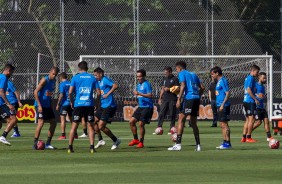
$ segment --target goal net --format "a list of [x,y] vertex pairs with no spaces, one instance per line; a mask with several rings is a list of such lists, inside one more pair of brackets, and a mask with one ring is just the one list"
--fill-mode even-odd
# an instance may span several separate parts
[[[214,66],[220,66],[223,70],[223,75],[228,79],[231,96],[231,113],[230,115],[232,120],[244,120],[242,100],[244,95],[244,80],[250,72],[251,66],[255,64],[259,66],[261,70],[267,73],[266,96],[266,102],[265,102],[268,112],[272,112],[272,56],[266,55],[240,56],[236,55],[216,56],[138,56],[102,55],[81,55],[79,61],[71,61],[67,62],[69,69],[73,75],[78,72],[77,67],[78,62],[83,60],[88,63],[89,71],[91,74],[96,67],[100,67],[104,70],[106,75],[113,79],[119,86],[119,88],[115,93],[115,98],[118,104],[118,110],[115,118],[120,121],[127,120],[131,117],[134,108],[137,104],[134,98],[133,91],[137,84],[135,72],[139,69],[145,69],[147,73],[146,79],[152,84],[155,107],[155,111],[153,116],[153,120],[156,120],[158,116],[157,107],[157,100],[160,93],[162,82],[164,77],[163,70],[167,65],[172,67],[175,75],[177,75],[175,71],[175,63],[180,60],[187,62],[187,70],[197,73],[199,77],[205,86],[205,92],[202,98],[202,102],[200,109],[199,119],[212,119],[212,111],[209,103],[208,96],[209,85],[211,81],[210,76],[210,69]],[[273,113],[269,113],[270,118]]]

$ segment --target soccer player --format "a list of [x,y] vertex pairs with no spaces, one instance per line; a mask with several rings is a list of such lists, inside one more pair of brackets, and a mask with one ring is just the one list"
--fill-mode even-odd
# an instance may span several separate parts
[[256,97],[255,96],[255,86],[256,84],[255,77],[257,77],[260,70],[260,69],[257,65],[253,65],[251,68],[251,72],[250,73],[245,80],[244,85],[244,98],[243,102],[244,110],[246,114],[246,121],[244,125],[243,132],[243,136],[241,140],[241,142],[245,142],[252,143],[257,141],[253,139],[252,140],[251,134],[253,129],[253,125],[255,118],[255,113],[256,105],[259,105],[260,103]]
[[[217,79],[214,79],[212,76],[211,79],[212,80],[210,84],[208,94],[210,102],[211,102],[211,106],[213,114],[213,122],[211,126],[212,127],[217,127],[217,110],[216,97],[215,90],[217,82]],[[212,71],[209,72],[212,73]]]
[[[171,128],[175,126],[176,112],[176,105],[177,95],[174,93],[170,92],[170,88],[174,86],[179,86],[179,82],[178,78],[173,75],[172,72],[172,68],[170,67],[165,67],[164,69],[164,73],[165,77],[162,84],[159,98],[158,103],[160,106],[160,111],[158,121],[158,127],[162,127],[164,119],[168,110],[169,110],[170,120],[170,128],[168,134],[171,134]],[[155,132],[152,134],[156,134]]]
[[[99,130],[104,132],[106,135],[112,139],[113,143],[111,150],[116,150],[121,142],[121,140],[116,137],[112,132],[106,125],[107,123],[111,123],[111,119],[114,115],[116,111],[117,107],[114,100],[114,94],[113,96],[114,91],[118,88],[118,84],[117,84],[112,80],[108,77],[104,75],[104,70],[103,70],[99,67],[94,70],[94,75],[98,82],[101,93],[101,98],[100,96],[101,102],[101,107],[97,109],[96,113],[95,114],[95,121],[98,122],[98,126]],[[101,146],[100,144],[99,144],[101,140],[99,140],[98,144],[94,147],[97,148]]]
[[211,75],[213,79],[218,81],[216,85],[215,93],[216,95],[216,103],[218,115],[218,119],[222,130],[223,142],[220,146],[219,146],[215,148],[222,149],[228,149],[232,148],[230,138],[230,128],[228,124],[228,121],[230,121],[230,103],[229,99],[230,95],[229,86],[228,82],[226,78],[222,76],[222,69],[217,66],[211,69]]
[[36,110],[37,126],[35,131],[34,140],[34,149],[37,149],[37,143],[39,139],[41,131],[42,128],[46,120],[50,122],[49,132],[48,130],[48,136],[45,147],[47,149],[55,149],[55,147],[51,145],[51,141],[55,131],[56,125],[55,115],[51,106],[51,102],[53,94],[55,87],[56,79],[55,79],[59,72],[59,68],[54,66],[50,70],[48,75],[41,79],[38,85],[34,91],[35,102],[34,105]]
[[[181,142],[183,131],[184,124],[187,117],[187,116],[191,123],[191,127],[192,127],[196,143],[196,146],[195,151],[201,151],[199,131],[197,124],[197,117],[199,112],[200,98],[204,90],[204,87],[197,75],[195,73],[187,71],[186,68],[186,64],[184,61],[180,61],[176,63],[176,71],[178,72],[178,76],[180,84],[180,90],[176,105],[177,108],[180,108],[180,111],[178,119],[177,138],[176,144],[173,146],[168,148],[168,150],[173,151],[180,151],[181,149]],[[183,102],[182,104],[181,101],[183,94],[184,96]]]
[[255,122],[253,126],[253,130],[254,130],[262,124],[262,120],[264,122],[264,126],[267,138],[267,141],[270,141],[272,138],[270,130],[269,120],[268,118],[268,114],[264,107],[265,92],[265,88],[264,84],[266,83],[266,73],[264,72],[260,72],[259,74],[258,81],[256,84],[256,91],[255,95],[259,102],[259,105],[256,106],[255,117]]
[[[9,80],[8,81],[7,89],[6,94],[6,96],[10,104],[11,103],[13,105],[15,109],[15,113],[11,114],[11,116],[16,116],[18,108],[23,106],[20,100],[20,96],[15,87],[13,83]],[[19,130],[17,124],[17,118],[14,119],[16,119],[16,123],[14,127],[13,126],[14,132],[11,137],[19,137],[21,136],[19,132]]]
[[[74,152],[73,148],[74,136],[77,131],[78,126],[81,121],[82,117],[86,120],[89,132],[90,149],[90,153],[95,153],[94,142],[94,102],[93,93],[95,89],[98,94],[100,94],[98,83],[94,76],[88,73],[87,74],[88,69],[87,62],[81,61],[78,65],[79,73],[72,78],[71,83],[69,90],[69,96],[71,104],[74,108],[72,121],[73,120],[72,126],[69,135],[69,144],[68,153]],[[75,99],[73,103],[73,93],[75,93]]]
[[[134,112],[132,117],[129,122],[132,133],[134,138],[128,145],[131,146],[137,145],[137,148],[143,148],[144,146],[145,126],[145,124],[149,124],[153,114],[152,90],[151,84],[145,79],[146,75],[146,71],[143,69],[139,69],[136,74],[138,83],[136,90],[134,91],[134,95],[136,95],[138,100],[138,107]],[[140,140],[138,139],[136,123],[139,122],[140,134]]]
[[6,139],[6,138],[8,134],[14,126],[16,122],[16,118],[15,114],[16,114],[14,106],[9,102],[6,96],[6,94],[8,79],[9,78],[11,77],[15,69],[15,67],[10,64],[6,64],[4,67],[3,73],[1,74],[0,75],[0,130],[2,127],[2,120],[6,119],[7,125],[1,137],[0,138],[0,142],[6,145],[11,145]]
[[[71,123],[72,122],[71,118],[72,114],[72,110],[73,111],[70,104],[70,100],[68,96],[70,86],[70,82],[71,81],[67,80],[67,74],[64,72],[62,72],[59,77],[61,84],[60,82],[59,90],[60,94],[58,100],[56,108],[57,111],[60,111],[61,130],[61,136],[57,139],[61,140],[62,139],[66,139],[66,135],[65,131],[66,125],[66,116],[68,115],[70,119]],[[77,137],[77,134],[76,135]]]

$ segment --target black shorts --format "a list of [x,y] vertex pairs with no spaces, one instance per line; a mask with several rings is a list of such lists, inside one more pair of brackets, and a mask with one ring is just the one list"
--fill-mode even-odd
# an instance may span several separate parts
[[153,108],[147,107],[138,107],[133,114],[133,116],[131,117],[133,117],[139,121],[142,121],[144,123],[149,124],[153,114]]
[[263,119],[268,118],[268,114],[266,110],[264,109],[257,108],[255,111],[255,119],[258,120],[265,120]]
[[251,103],[243,102],[243,104],[245,116],[254,116],[255,115],[256,105],[255,103]]
[[218,121],[221,122],[225,122],[230,121],[230,106],[225,106],[221,112],[219,109],[219,107],[217,107],[218,109],[217,108],[217,113]]
[[80,107],[75,107],[73,111],[73,117],[72,115],[73,122],[79,123],[79,121],[80,123],[83,116],[84,118],[86,123],[87,122],[93,123],[94,121],[94,106],[78,106]]
[[96,110],[98,111],[96,111],[94,116],[98,119],[104,121],[108,123],[111,123],[111,119],[113,118],[117,109],[117,107],[110,107],[106,108],[100,108]]
[[182,104],[180,111],[180,113],[183,113],[185,115],[190,115],[196,117],[199,115],[199,109],[200,103],[200,99],[195,99],[187,100],[185,99]]
[[66,116],[69,115],[67,116],[72,117],[72,114],[73,110],[70,105],[66,106],[61,106],[60,111],[60,115],[62,116]]
[[51,107],[45,108],[47,107],[42,107],[43,112],[38,112],[38,107],[36,107],[36,117],[37,119],[41,119],[46,120],[55,119],[55,115],[52,108]]
[[3,120],[9,118],[11,114],[11,112],[9,108],[5,103],[4,105],[0,106],[0,120]]
[[18,103],[12,103],[13,107],[14,105],[15,111],[10,111],[10,115],[13,116],[17,115],[17,112],[19,107]]

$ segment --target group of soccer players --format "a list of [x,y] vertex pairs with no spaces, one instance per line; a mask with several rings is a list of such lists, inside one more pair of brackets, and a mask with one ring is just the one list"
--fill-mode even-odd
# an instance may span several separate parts
[[[69,135],[69,140],[68,153],[74,152],[73,144],[76,137],[77,139],[77,130],[79,123],[84,122],[87,124],[88,134],[90,145],[90,152],[94,153],[95,149],[105,144],[101,135],[101,131],[111,138],[113,142],[111,150],[117,149],[121,142],[112,132],[107,126],[116,112],[117,106],[115,102],[113,93],[119,87],[116,83],[108,77],[104,75],[104,71],[99,67],[95,69],[93,74],[87,73],[88,69],[87,62],[83,61],[78,64],[79,73],[68,82],[66,72],[60,73],[60,93],[56,107],[56,110],[60,111],[61,129],[61,135],[58,139],[66,139],[66,116],[68,115],[72,123]],[[183,131],[186,119],[188,119],[193,130],[196,144],[195,151],[201,151],[199,131],[197,124],[197,117],[199,112],[200,100],[205,88],[196,73],[186,70],[186,62],[182,61],[178,61],[175,65],[178,76],[177,78],[173,76],[171,67],[166,67],[164,71],[166,78],[162,87],[159,102],[161,108],[158,125],[161,128],[167,109],[170,109],[171,121],[170,129],[174,127],[175,113],[176,108],[179,109],[176,144],[167,149],[171,151],[180,151]],[[244,97],[244,109],[246,113],[246,122],[244,126],[242,142],[256,142],[251,137],[252,131],[260,125],[263,119],[268,139],[272,138],[271,137],[267,115],[263,105],[265,90],[263,85],[266,81],[266,73],[259,73],[259,66],[253,65],[249,76],[245,80],[244,88],[245,92]],[[37,150],[37,145],[44,122],[48,121],[50,125],[47,138],[45,149],[56,149],[51,143],[56,127],[55,115],[51,105],[52,98],[56,83],[56,77],[59,73],[58,67],[52,67],[48,75],[42,78],[34,91],[37,125],[34,136],[34,141],[33,148]],[[136,72],[136,76],[138,83],[134,93],[138,101],[138,107],[133,114],[129,122],[130,128],[134,138],[129,142],[128,146],[136,146],[136,148],[144,148],[145,124],[149,123],[153,113],[152,86],[146,79],[146,71],[141,69]],[[11,129],[14,128],[14,137],[20,136],[16,123],[17,123],[16,114],[18,106],[22,106],[17,92],[11,81],[7,80],[13,73],[15,69],[12,65],[6,64],[3,72],[0,76],[0,118],[7,120],[7,125],[0,139],[3,144],[10,145],[6,138]],[[213,80],[216,81],[215,90],[217,113],[217,119],[220,123],[222,131],[223,141],[221,145],[215,148],[222,149],[232,149],[230,137],[230,128],[228,124],[230,113],[230,103],[229,99],[230,95],[228,81],[223,75],[222,69],[217,66],[210,69],[210,74]],[[180,86],[178,96],[171,92],[170,87],[176,85]],[[96,133],[100,139],[94,148],[94,138]],[[95,105],[93,94],[96,93],[99,103]],[[255,77],[259,74],[259,80],[256,84]],[[136,125],[138,122],[139,136]],[[13,96],[12,101],[8,96]],[[255,124],[255,115],[257,120]]]

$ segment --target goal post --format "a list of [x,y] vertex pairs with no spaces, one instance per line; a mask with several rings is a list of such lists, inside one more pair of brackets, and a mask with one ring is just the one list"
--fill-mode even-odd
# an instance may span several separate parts
[[[110,76],[115,81],[119,84],[120,88],[116,93],[116,99],[121,101],[121,103],[133,98],[133,91],[136,85],[136,81],[135,72],[139,69],[145,69],[147,73],[147,80],[149,80],[152,85],[155,104],[159,94],[162,80],[163,80],[163,69],[167,66],[171,66],[175,72],[175,63],[180,60],[187,62],[187,70],[197,73],[201,80],[204,84],[206,89],[201,101],[205,104],[202,108],[204,115],[200,115],[200,119],[209,119],[211,114],[211,108],[205,108],[209,104],[207,96],[208,87],[211,81],[209,71],[214,66],[218,66],[222,68],[224,76],[229,80],[229,84],[231,95],[231,119],[243,120],[243,107],[242,103],[244,94],[244,80],[249,73],[252,65],[256,63],[267,76],[266,92],[267,108],[271,120],[273,113],[273,68],[273,59],[272,55],[193,55],[142,55],[137,56],[125,55],[81,55],[79,61],[83,60],[87,62],[90,70],[89,72],[98,66],[105,70],[105,74]],[[73,75],[77,72],[76,68],[77,68],[78,61],[68,62],[67,63]]]

